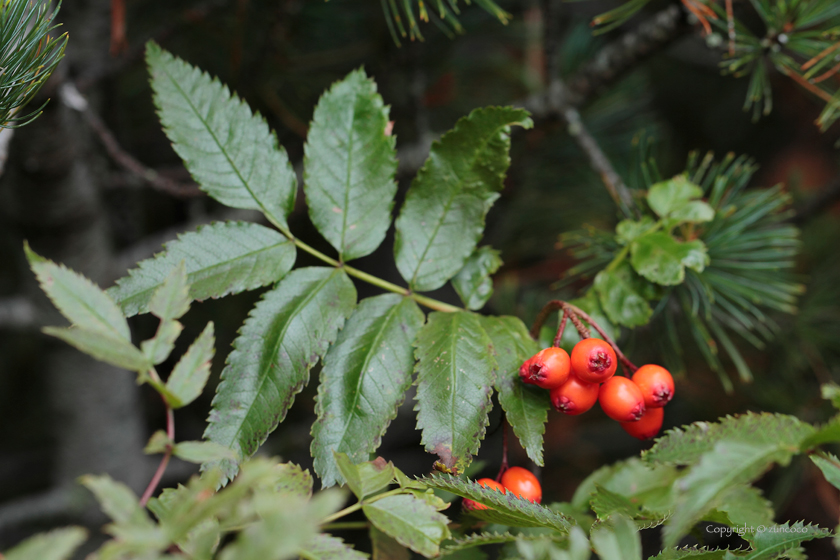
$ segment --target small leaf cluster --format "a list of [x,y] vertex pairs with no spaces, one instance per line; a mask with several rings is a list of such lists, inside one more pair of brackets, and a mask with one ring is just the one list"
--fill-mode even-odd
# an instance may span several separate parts
[[31,101],[42,87],[64,55],[68,37],[66,33],[56,37],[50,35],[58,26],[54,21],[59,9],[50,10],[50,3],[44,0],[4,1],[0,6],[0,97],[0,128],[15,128],[26,125],[39,115],[43,106],[27,114],[18,114],[19,110]]
[[692,152],[685,173],[665,182],[645,163],[641,173],[648,186],[642,218],[619,222],[614,234],[594,229],[563,234],[560,239],[583,262],[569,270],[569,276],[594,276],[593,286],[585,299],[589,311],[598,310],[616,324],[631,327],[653,323],[669,369],[679,372],[683,368],[677,325],[682,324],[728,391],[732,387],[717,350],[722,347],[734,364],[742,381],[752,380],[752,372],[731,337],[732,332],[760,349],[779,330],[771,312],[793,313],[803,286],[790,275],[800,245],[798,228],[787,222],[790,199],[779,186],[761,190],[746,189],[756,167],[747,157],[730,155],[717,162],[710,153],[703,158]]

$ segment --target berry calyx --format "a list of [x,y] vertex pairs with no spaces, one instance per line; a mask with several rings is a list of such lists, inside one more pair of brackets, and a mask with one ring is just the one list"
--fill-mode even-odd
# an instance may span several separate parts
[[628,434],[641,440],[651,439],[657,435],[661,429],[663,423],[664,413],[664,409],[660,407],[655,408],[648,408],[647,410],[638,421],[626,422],[621,422],[621,426]]
[[524,499],[537,503],[541,502],[542,493],[541,486],[535,475],[528,470],[521,467],[514,466],[507,469],[501,476],[501,482],[504,487],[518,497]]
[[639,420],[645,412],[645,402],[640,388],[631,380],[625,377],[612,377],[603,384],[600,388],[598,399],[603,410],[611,418],[620,422],[634,422]]
[[519,375],[523,382],[533,384],[546,389],[550,389],[561,386],[568,378],[570,373],[570,358],[567,352],[561,348],[551,347],[542,350],[524,363],[520,368]]
[[660,366],[652,364],[642,365],[633,375],[632,379],[638,386],[641,390],[644,398],[646,407],[653,408],[662,407],[672,399],[674,392],[674,382],[670,373],[664,368]]
[[571,367],[572,373],[582,380],[591,383],[601,383],[612,377],[615,373],[618,365],[615,352],[608,342],[594,338],[586,338],[577,343],[571,353]]
[[550,395],[551,402],[555,409],[566,414],[573,415],[581,414],[592,408],[598,399],[599,393],[599,385],[596,383],[589,383],[582,381],[573,375],[570,375],[567,381],[561,386],[551,390]]
[[[501,484],[490,478],[483,478],[476,481],[482,487],[494,489],[499,492],[506,493],[505,487]],[[472,500],[465,498],[462,503],[463,510],[468,511],[492,509],[490,507]]]

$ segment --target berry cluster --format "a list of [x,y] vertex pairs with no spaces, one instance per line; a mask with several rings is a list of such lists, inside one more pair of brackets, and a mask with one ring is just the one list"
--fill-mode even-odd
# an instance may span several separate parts
[[[535,475],[526,469],[515,466],[507,469],[501,474],[500,482],[489,478],[484,478],[477,480],[478,484],[486,488],[491,488],[504,494],[509,491],[517,497],[537,503],[541,503],[542,493],[541,486]],[[465,511],[492,509],[487,506],[469,499],[464,498],[462,506]]]
[[615,376],[618,360],[615,351],[609,343],[596,338],[584,338],[573,348],[571,356],[563,349],[555,346],[544,349],[523,363],[519,370],[520,380],[549,390],[552,404],[559,412],[575,415],[588,411],[598,401],[606,415],[619,422],[624,430],[631,435],[640,439],[650,439],[660,431],[663,421],[663,408],[671,399],[674,393],[674,382],[669,372],[660,366],[649,364],[638,368],[631,378]]

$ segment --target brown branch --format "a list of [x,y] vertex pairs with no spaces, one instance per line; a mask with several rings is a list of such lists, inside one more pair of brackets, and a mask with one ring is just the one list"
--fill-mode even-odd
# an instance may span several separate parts
[[91,109],[89,104],[72,82],[66,82],[59,88],[59,94],[64,104],[80,113],[85,121],[96,134],[111,159],[124,169],[141,179],[152,188],[179,198],[189,198],[202,195],[202,191],[194,184],[183,184],[163,176],[153,169],[146,166],[123,149],[113,134],[95,112]]

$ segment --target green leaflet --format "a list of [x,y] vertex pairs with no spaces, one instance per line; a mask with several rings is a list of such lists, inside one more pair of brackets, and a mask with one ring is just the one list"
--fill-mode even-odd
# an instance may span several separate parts
[[837,488],[840,488],[840,460],[834,455],[828,452],[824,452],[818,455],[816,454],[809,455],[809,457],[814,464],[819,468],[828,482]]
[[87,538],[87,531],[80,527],[68,527],[37,534],[27,539],[6,552],[2,557],[6,560],[68,560],[74,552]]
[[217,222],[199,228],[195,231],[179,235],[178,239],[165,244],[165,251],[141,262],[106,292],[121,306],[126,316],[131,316],[148,311],[151,297],[174,267],[183,260],[186,267],[190,298],[200,301],[209,298],[215,298],[261,287],[276,282],[288,273],[295,261],[296,253],[294,245],[278,232],[260,225],[246,222]]
[[713,220],[715,212],[713,208],[703,201],[695,200],[703,196],[703,189],[699,186],[690,182],[685,175],[679,175],[672,179],[655,184],[649,190],[647,197],[648,203],[657,215],[666,220],[669,225],[675,225],[682,222],[707,222]]
[[[234,343],[214,399],[204,437],[231,448],[242,458],[252,455],[285,416],[296,395],[308,381],[310,368],[324,355],[340,328],[355,306],[356,294],[353,284],[341,269],[312,267],[295,270],[263,296],[251,312]],[[229,460],[221,463],[224,474],[230,479],[236,474],[237,465]]]
[[316,535],[303,546],[298,551],[301,557],[307,560],[358,560],[368,558],[367,554],[355,550],[351,547],[347,545],[339,538],[323,533]]
[[122,338],[117,337],[98,331],[75,327],[68,328],[44,327],[43,333],[59,338],[83,352],[99,360],[130,371],[144,372],[151,367],[151,363],[145,355],[129,342]]
[[568,518],[544,506],[519,498],[511,493],[503,493],[491,488],[486,488],[472,481],[449,475],[436,475],[417,479],[430,487],[446,491],[471,500],[490,506],[491,509],[472,511],[471,515],[483,520],[510,526],[523,527],[541,527],[549,529],[565,534],[572,525]]
[[313,486],[313,481],[309,470],[304,470],[299,466],[293,463],[281,463],[274,468],[278,475],[276,489],[277,493],[289,493],[308,498],[312,496]]
[[214,345],[214,326],[211,321],[176,364],[165,385],[166,389],[164,396],[172,408],[180,408],[190,403],[200,396],[204,388],[210,373],[211,362],[215,352]]
[[463,267],[452,280],[452,284],[467,309],[476,310],[481,309],[493,294],[493,283],[490,277],[503,264],[498,252],[487,245],[475,250],[467,260]]
[[373,560],[411,560],[411,554],[409,550],[404,547],[391,537],[381,531],[374,526],[371,526],[369,535],[372,545],[372,556]]
[[790,459],[792,451],[777,443],[749,443],[742,441],[723,440],[716,443],[713,449],[703,454],[699,461],[676,483],[677,492],[673,515],[666,522],[663,532],[663,546],[672,547],[708,512],[712,510],[721,503],[721,497],[733,487],[748,483],[757,478],[771,465],[776,462],[786,464]]
[[313,440],[311,447],[315,470],[321,478],[324,488],[343,481],[333,457],[334,452],[346,453],[354,463],[367,461],[371,452],[376,450],[390,422],[396,415],[410,385],[414,362],[412,345],[425,317],[414,301],[395,294],[385,294],[363,300],[350,318],[325,357],[316,408],[318,418],[312,427]]
[[153,42],[148,42],[146,50],[146,59],[150,72],[155,104],[163,127],[173,146],[200,187],[212,197],[229,207],[260,210],[276,226],[283,231],[289,231],[286,219],[293,208],[297,189],[297,178],[285,152],[261,116],[252,113],[248,105],[229,91],[227,87],[200,70],[166,52]]
[[399,494],[385,497],[363,505],[362,510],[371,523],[378,529],[397,540],[400,544],[428,557],[437,556],[441,542],[450,537],[447,517],[437,511],[434,507],[410,494]]
[[191,301],[189,297],[189,288],[184,260],[182,260],[173,269],[164,280],[160,287],[155,291],[149,303],[149,311],[163,322],[170,322],[183,316],[189,309]]
[[62,315],[74,325],[92,333],[101,333],[115,339],[121,339],[130,345],[131,338],[127,322],[113,300],[94,283],[82,275],[60,264],[55,263],[38,255],[25,242],[24,250],[31,267],[37,278],[41,287]]
[[594,280],[593,288],[598,297],[604,312],[613,323],[630,327],[640,326],[648,323],[653,312],[648,302],[640,292],[638,284],[644,281],[636,276],[629,263],[623,262],[614,270],[603,269],[597,274]]
[[670,430],[657,440],[654,446],[642,454],[642,459],[649,463],[662,463],[672,465],[690,465],[696,463],[704,453],[712,450],[717,442],[725,439],[731,441],[742,441],[753,444],[771,444],[797,450],[803,441],[817,431],[814,427],[792,416],[780,414],[750,412],[742,415],[728,416],[716,423],[696,422],[687,426]]
[[642,560],[641,538],[634,522],[623,515],[614,515],[604,522],[597,523],[591,528],[590,538],[593,547],[599,558],[603,560]]
[[685,266],[701,273],[710,260],[705,246],[702,241],[680,242],[674,239],[670,234],[660,231],[646,234],[635,239],[631,245],[631,263],[636,271],[645,278],[660,285],[674,285],[681,284],[685,277]]
[[310,218],[318,230],[338,252],[343,262],[370,254],[380,245],[391,222],[391,212],[397,187],[394,178],[397,166],[394,136],[385,136],[389,110],[376,90],[376,83],[367,76],[362,68],[352,72],[322,95],[314,111],[307,138],[304,163],[305,175],[304,186]]
[[497,365],[492,356],[492,342],[485,332],[478,316],[468,312],[443,313],[435,312],[429,315],[428,322],[420,331],[415,343],[417,363],[417,427],[422,429],[422,441],[427,451],[439,456],[439,468],[459,473],[469,464],[473,455],[477,452],[486,429],[491,402],[491,396]]
[[352,463],[346,454],[340,453],[335,453],[335,460],[342,476],[345,480],[347,485],[356,496],[360,500],[387,487],[393,482],[395,475],[395,469],[392,463],[386,461],[380,457],[373,461],[361,463],[357,465]]
[[550,405],[548,392],[540,388],[522,383],[519,379],[518,371],[521,364],[538,350],[536,342],[531,339],[527,329],[520,319],[508,316],[500,317],[481,316],[481,323],[491,339],[498,368],[496,386],[499,393],[499,401],[506,414],[506,418],[529,457],[538,465],[543,466],[543,435]]
[[430,156],[413,181],[396,223],[395,256],[398,270],[416,292],[437,289],[458,272],[474,249],[483,231],[485,215],[501,190],[504,175],[509,165],[510,126],[517,125],[528,128],[533,125],[526,111],[510,108],[490,107],[475,110],[468,116],[459,120],[455,127],[432,145]]

